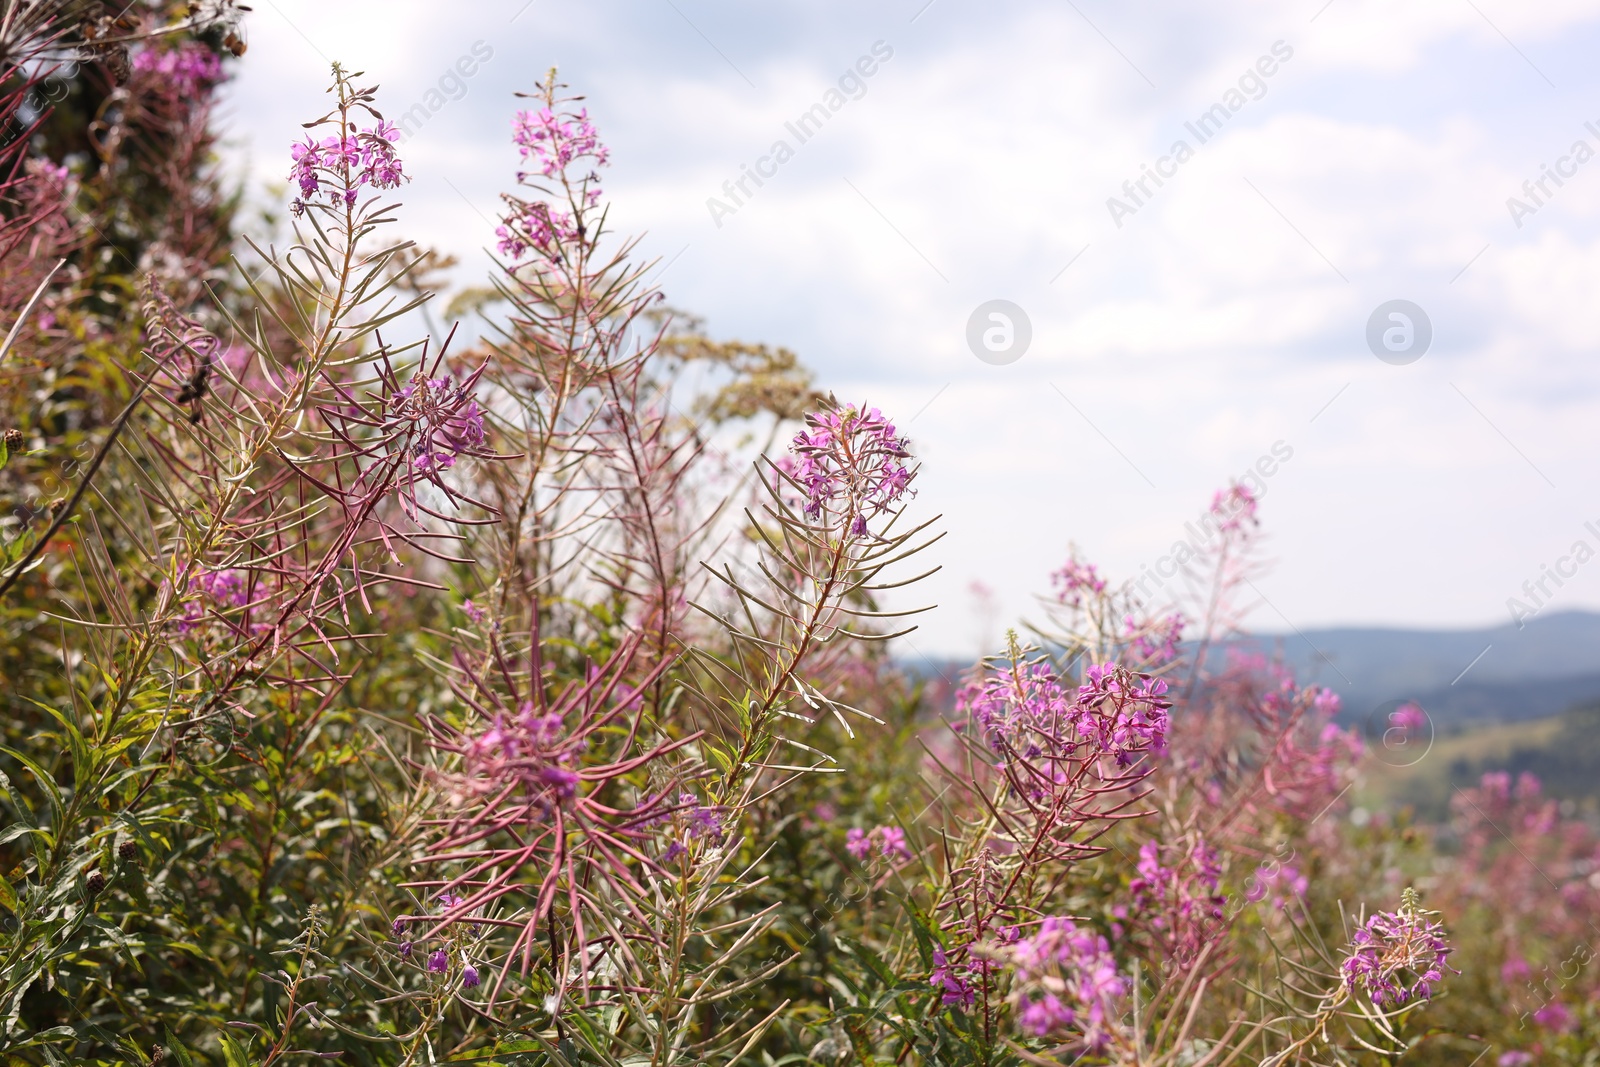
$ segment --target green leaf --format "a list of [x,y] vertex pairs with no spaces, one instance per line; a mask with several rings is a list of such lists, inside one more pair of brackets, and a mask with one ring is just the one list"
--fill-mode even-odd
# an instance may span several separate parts
[[59,722],[66,734],[74,765],[74,785],[76,789],[83,789],[92,776],[94,769],[94,763],[89,746],[75,723],[64,713],[46,704],[36,701],[29,701],[44,710]]
[[[24,765],[30,772],[45,792],[55,814],[55,826],[60,827],[65,817],[66,803],[53,776],[28,756],[8,746],[0,746],[0,750]],[[14,791],[12,799],[16,799]]]
[[0,788],[4,789],[10,800],[20,822],[30,829],[37,829],[38,825],[30,809],[16,790],[9,778],[4,772],[0,770]]
[[227,1067],[251,1067],[251,1060],[246,1046],[242,1044],[226,1031],[219,1034]]
[[14,913],[19,911],[19,903],[14,891],[4,876],[0,874],[0,905]]
[[179,1039],[171,1032],[170,1028],[165,1028],[166,1041],[165,1046],[169,1056],[176,1060],[178,1067],[197,1067],[189,1051]]

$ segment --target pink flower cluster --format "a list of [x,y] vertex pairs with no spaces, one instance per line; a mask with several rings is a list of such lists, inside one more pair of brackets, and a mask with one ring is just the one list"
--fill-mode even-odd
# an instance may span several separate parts
[[1220,890],[1221,869],[1217,852],[1198,837],[1186,854],[1175,857],[1175,869],[1163,866],[1162,851],[1181,853],[1182,849],[1150,840],[1141,847],[1137,868],[1139,876],[1132,880],[1129,887],[1138,906],[1155,912],[1150,921],[1158,930],[1170,924],[1163,912],[1172,912],[1179,922],[1222,918],[1227,898]]
[[465,768],[470,779],[482,791],[498,791],[511,783],[519,783],[539,808],[549,810],[571,799],[576,792],[580,776],[574,768],[584,745],[569,738],[561,713],[556,712],[540,715],[532,702],[526,702],[515,717],[495,716],[489,729],[469,740],[464,751]]
[[1101,752],[1114,757],[1119,766],[1127,766],[1145,753],[1164,754],[1170,722],[1168,712],[1171,703],[1162,698],[1168,689],[1166,681],[1144,677],[1113,664],[1099,664],[1088,667],[1075,702],[1081,710],[1079,721],[1080,733],[1096,738]]
[[1084,684],[1070,697],[1049,663],[1039,659],[996,669],[981,681],[967,684],[957,695],[957,708],[982,730],[991,747],[1001,754],[1030,759],[1040,756],[1110,756],[1123,768],[1147,752],[1163,753],[1169,724],[1166,682],[1141,676],[1113,664],[1091,665],[1085,673]]
[[248,577],[244,572],[237,570],[220,570],[216,571],[202,571],[191,578],[189,588],[200,596],[184,603],[184,614],[178,625],[179,632],[188,633],[198,627],[205,616],[207,603],[220,607],[243,607],[248,601]]
[[967,976],[971,968],[953,964],[944,948],[938,947],[933,950],[933,968],[929,977],[930,984],[940,993],[941,1003],[944,1007],[958,1007],[969,1011],[975,1002],[975,993],[971,982]]
[[[519,111],[513,122],[513,141],[518,146],[524,160],[534,162],[546,178],[554,177],[579,159],[592,159],[595,167],[609,164],[609,150],[600,141],[586,109],[560,116],[548,106],[536,111]],[[518,181],[525,180],[527,173],[518,173]],[[599,191],[595,189],[593,195],[597,200]]]
[[1028,1033],[1042,1037],[1078,1031],[1089,1050],[1103,1049],[1110,1038],[1108,1027],[1118,1015],[1118,1002],[1129,994],[1129,983],[1118,971],[1106,938],[1063,917],[1046,917],[1033,937],[1018,941],[1008,954],[1016,973],[1015,998],[1018,1023]]
[[853,405],[806,415],[806,429],[798,432],[788,450],[795,455],[794,478],[806,492],[805,515],[811,519],[839,517],[845,523],[850,537],[866,536],[867,522],[899,499],[911,484],[912,472],[906,468],[906,442],[877,408],[865,412]]
[[1071,608],[1081,608],[1088,598],[1103,595],[1107,588],[1107,581],[1100,577],[1094,564],[1080,562],[1075,556],[1068,560],[1062,568],[1051,575],[1050,580],[1058,601]]
[[1177,657],[1187,621],[1183,615],[1175,612],[1159,620],[1141,622],[1131,615],[1125,619],[1125,634],[1132,639],[1132,647],[1135,654],[1146,667],[1155,668],[1173,662]]
[[727,836],[723,809],[702,805],[693,793],[679,793],[677,810],[663,817],[674,822],[676,834],[661,857],[661,862],[671,862],[689,851],[685,840],[703,839],[714,844],[720,842]]
[[448,469],[459,455],[480,447],[486,438],[482,412],[465,385],[457,385],[450,376],[430,378],[420,372],[396,394],[394,401],[397,416],[411,421],[418,427],[413,448],[415,455],[413,466],[418,472],[431,473]]
[[1225,490],[1218,490],[1214,495],[1210,510],[1219,521],[1219,531],[1231,532],[1261,525],[1258,515],[1259,500],[1248,487],[1235,483]]
[[1415,891],[1406,889],[1399,911],[1374,913],[1352,936],[1349,952],[1341,968],[1346,988],[1354,993],[1358,987],[1366,991],[1375,1004],[1399,1007],[1408,1001],[1430,999],[1434,985],[1441,983],[1450,949],[1445,939],[1443,926],[1418,907]]
[[877,826],[868,832],[858,828],[849,829],[846,836],[846,850],[860,862],[866,862],[875,849],[883,858],[908,858],[912,855],[903,830],[899,826]]
[[1250,904],[1266,900],[1270,906],[1280,910],[1287,908],[1291,900],[1303,897],[1309,888],[1309,880],[1299,869],[1297,865],[1290,863],[1264,863],[1257,868],[1246,887],[1245,898]]
[[[578,214],[598,203],[602,193],[597,172],[592,170],[576,182],[577,190],[568,190],[573,212],[559,210],[543,200],[529,202],[507,196],[512,209],[496,230],[498,252],[514,262],[521,259],[533,248],[553,260],[559,259],[561,246],[582,237],[586,230]],[[545,179],[565,177],[567,169],[580,160],[590,160],[593,167],[609,165],[609,151],[600,141],[585,109],[560,115],[549,105],[537,111],[520,111],[513,122],[513,138],[525,162],[532,162]],[[528,171],[518,171],[518,182],[526,182],[530,175]]]
[[134,71],[152,76],[183,97],[193,97],[222,79],[222,70],[220,57],[208,48],[196,42],[187,41],[172,49],[146,49],[135,56],[132,63]]
[[557,258],[560,245],[573,241],[579,236],[578,228],[571,215],[553,209],[545,201],[519,204],[520,212],[506,217],[496,230],[498,252],[512,261],[521,260],[531,247],[553,258]]
[[291,146],[292,166],[289,179],[299,187],[299,195],[290,205],[296,217],[301,215],[327,183],[330,202],[353,209],[361,188],[393,189],[408,179],[394,147],[401,132],[394,125],[381,121],[372,128],[359,130],[353,135],[331,135],[320,141],[310,138]]

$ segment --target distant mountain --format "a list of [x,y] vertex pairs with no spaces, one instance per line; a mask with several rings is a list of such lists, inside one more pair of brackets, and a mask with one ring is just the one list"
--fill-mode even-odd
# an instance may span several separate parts
[[1554,613],[1527,621],[1525,625],[1451,631],[1380,628],[1336,628],[1248,638],[1238,644],[1282,657],[1302,683],[1317,683],[1337,691],[1344,701],[1346,719],[1359,719],[1395,701],[1413,700],[1427,710],[1441,729],[1484,721],[1519,721],[1556,714],[1576,705],[1600,700],[1600,614],[1575,611]]
[[[1333,628],[1246,637],[1231,646],[1282,658],[1302,684],[1319,684],[1335,690],[1343,700],[1345,721],[1360,722],[1402,701],[1414,701],[1428,711],[1441,732],[1488,722],[1516,722],[1558,714],[1578,705],[1600,702],[1600,613],[1574,611],[1540,615],[1520,629],[1512,625],[1469,630],[1431,630],[1388,628]],[[971,663],[907,658],[902,664],[910,675],[930,682],[930,699],[940,707],[950,701],[950,682],[957,680]],[[1221,668],[1225,651],[1214,650],[1213,667]]]

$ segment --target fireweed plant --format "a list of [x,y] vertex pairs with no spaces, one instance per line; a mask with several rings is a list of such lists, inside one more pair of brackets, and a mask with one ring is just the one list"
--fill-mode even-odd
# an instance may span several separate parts
[[710,340],[696,321],[667,312],[630,240],[610,232],[602,178],[610,156],[588,111],[550,75],[511,120],[515,187],[487,241],[499,256],[492,284],[460,300],[486,323],[481,340],[419,333],[437,259],[398,236],[408,167],[373,87],[335,66],[327,107],[284,152],[283,243],[239,238],[210,160],[212,97],[244,43],[230,5],[53,5],[0,24],[9,69],[0,175],[4,538],[0,542],[4,827],[0,831],[0,1050],[15,1063],[347,1063],[1124,1065],[1574,1063],[1595,1046],[1596,834],[1531,780],[1492,775],[1457,796],[1444,827],[1348,817],[1365,750],[1331,694],[1233,642],[1261,556],[1259,502],[1240,485],[1218,492],[1173,604],[1151,605],[1074,553],[1051,578],[1038,614],[962,677],[914,683],[886,652],[909,628],[902,589],[933,572],[912,444],[884,411],[818,394],[792,352]]

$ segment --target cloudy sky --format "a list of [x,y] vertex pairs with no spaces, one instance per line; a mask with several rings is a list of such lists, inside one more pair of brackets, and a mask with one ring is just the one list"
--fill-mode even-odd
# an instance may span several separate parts
[[[971,655],[984,635],[970,583],[993,587],[1002,621],[1027,612],[1072,543],[1115,578],[1156,565],[1219,488],[1275,452],[1262,506],[1274,564],[1251,622],[1276,632],[1345,623],[1464,627],[1510,621],[1507,600],[1558,560],[1570,574],[1543,610],[1600,606],[1600,561],[1576,563],[1574,541],[1600,548],[1596,445],[1600,438],[1600,157],[1599,0],[1214,0],[1209,4],[947,0],[773,0],[759,5],[721,0],[256,0],[248,54],[229,93],[237,157],[259,185],[283,178],[297,124],[321,110],[329,59],[369,72],[391,113],[454,94],[407,141],[406,231],[463,259],[463,284],[485,269],[497,196],[516,167],[507,132],[516,101],[552,64],[587,101],[613,156],[605,185],[617,228],[639,233],[672,305],[703,315],[712,334],[791,346],[841,398],[868,400],[899,420],[924,462],[918,507],[943,512],[950,535],[935,551],[946,570],[924,590],[941,605],[914,640],[921,653]],[[1032,330],[1027,351],[1004,366],[977,359],[966,335],[975,309],[996,298],[1020,307]],[[1368,345],[1368,319],[1393,299],[1419,306],[1433,335],[1426,353],[1402,365],[1379,360]],[[872,70],[804,145],[786,129],[866,57]],[[734,203],[723,190],[784,139],[795,151],[773,174]],[[476,47],[493,55],[458,85],[448,72]]]

